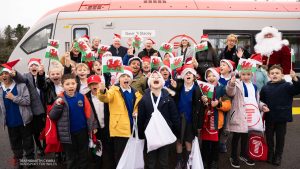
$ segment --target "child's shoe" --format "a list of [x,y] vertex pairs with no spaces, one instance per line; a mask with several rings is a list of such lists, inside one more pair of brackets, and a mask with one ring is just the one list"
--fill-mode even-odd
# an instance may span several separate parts
[[235,158],[230,158],[230,162],[232,167],[236,168],[240,168],[239,160]]
[[239,157],[241,161],[243,161],[249,166],[254,166],[255,165],[254,161],[248,158],[241,156]]

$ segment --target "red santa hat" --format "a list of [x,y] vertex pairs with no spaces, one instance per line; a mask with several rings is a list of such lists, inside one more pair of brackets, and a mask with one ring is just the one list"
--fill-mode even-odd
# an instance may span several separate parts
[[12,73],[12,68],[21,60],[19,59],[15,60],[13,60],[13,61],[2,64],[1,65],[2,67],[0,71],[0,75],[3,71],[4,72]]
[[80,37],[86,41],[89,41],[90,39],[91,38],[87,35],[82,35],[84,36]]
[[153,45],[156,44],[154,40],[150,38],[149,38],[144,42],[149,42],[150,40]]
[[121,72],[117,73],[116,80],[118,82],[119,82],[119,78],[124,74],[126,74],[132,79],[133,79],[133,75],[132,70],[130,66],[124,66],[124,71],[122,74]]
[[165,68],[166,68],[171,75],[172,71],[170,68],[170,62],[168,60],[164,60],[163,63],[163,64],[164,65],[160,66],[159,71],[160,73],[162,69]]
[[220,69],[218,66],[217,68],[211,67],[212,68],[208,68],[205,72],[205,80],[207,81],[208,70],[209,71],[213,73],[213,75],[217,78],[217,82],[220,78]]
[[267,26],[269,27],[264,27],[260,33],[256,34],[255,38],[257,43],[261,42],[265,37],[264,36],[268,34],[272,34],[273,36],[273,37],[281,39],[282,37],[282,36],[281,32],[277,31],[279,30],[273,27]]
[[193,65],[191,64],[186,64],[182,66],[182,71],[180,75],[183,79],[184,77],[187,73],[187,72],[191,72],[193,75],[197,76],[197,74],[196,70],[195,70]]
[[121,39],[121,35],[114,33],[113,41],[120,41]]
[[232,61],[227,59],[223,59],[219,62],[222,63],[220,62],[225,62],[230,68],[231,71],[234,71],[236,67],[236,66],[235,62]]
[[30,58],[29,62],[28,63],[28,68],[32,66],[34,64],[38,66],[40,66],[41,62],[41,59],[37,58]]
[[262,65],[263,62],[261,54],[252,54],[250,58],[251,59],[257,64],[260,65]]
[[201,40],[199,41],[209,41],[208,34],[204,34],[201,36]]
[[151,63],[149,62],[151,61],[150,57],[146,56],[145,55],[142,59],[143,64],[145,62]]
[[103,53],[102,57],[112,56],[112,53],[108,51],[104,53]]
[[188,41],[188,39],[186,35],[183,35],[181,41],[186,40]]
[[90,78],[87,79],[88,86],[89,85],[93,83],[101,83],[101,79],[100,76],[96,75],[92,75],[88,77]]
[[131,62],[135,60],[138,60],[140,63],[140,67],[142,67],[142,61],[139,57],[135,56],[131,58],[130,58],[128,62],[128,64],[129,66]]
[[148,83],[147,81],[149,87],[151,87],[151,82],[155,79],[151,77],[153,76],[153,74],[157,73],[160,78],[158,79],[161,81],[162,85],[162,88],[165,84],[165,82],[161,73],[155,70],[151,73],[151,74],[148,79]]

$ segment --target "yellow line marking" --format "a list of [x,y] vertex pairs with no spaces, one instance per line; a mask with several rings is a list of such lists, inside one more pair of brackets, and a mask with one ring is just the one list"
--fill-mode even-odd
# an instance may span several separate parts
[[293,115],[300,115],[300,107],[293,107],[292,109]]

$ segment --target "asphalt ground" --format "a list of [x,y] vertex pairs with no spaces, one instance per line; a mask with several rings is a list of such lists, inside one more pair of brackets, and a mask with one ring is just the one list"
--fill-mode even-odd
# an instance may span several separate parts
[[[288,123],[286,139],[282,161],[281,167],[274,166],[265,162],[256,162],[255,166],[250,167],[245,164],[241,162],[241,168],[246,169],[300,169],[300,115],[294,115],[294,120],[292,123]],[[12,157],[13,157],[8,138],[7,130],[0,129],[0,169],[12,169]],[[33,168],[37,169],[62,169],[66,168],[66,164],[61,164],[56,162],[53,154],[48,154],[42,158],[38,156],[36,162],[39,164]],[[221,169],[232,169],[229,162],[230,150],[229,152],[224,154],[220,154],[219,167]],[[173,168],[176,163],[175,146],[171,144],[170,157],[170,168]],[[230,145],[230,139],[227,144]],[[110,159],[106,159],[105,161],[110,161]],[[107,167],[102,167],[105,168]]]

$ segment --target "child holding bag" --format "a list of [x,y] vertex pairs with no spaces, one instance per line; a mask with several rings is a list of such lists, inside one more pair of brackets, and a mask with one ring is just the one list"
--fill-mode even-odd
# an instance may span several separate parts
[[[153,106],[157,106],[158,111],[159,111],[167,123],[169,127],[173,130],[173,133],[177,136],[179,135],[180,125],[179,117],[177,111],[175,103],[167,91],[164,88],[163,90],[164,82],[162,75],[159,72],[155,71],[150,75],[150,77],[148,80],[148,84],[150,88],[146,90],[144,95],[139,104],[138,111],[139,112],[138,116],[138,120],[137,122],[139,135],[141,139],[145,138],[145,131],[151,119],[153,113],[156,108]],[[148,152],[145,157],[146,164],[145,168],[151,169],[155,168],[157,163],[159,163],[160,167],[164,169],[168,169],[169,167],[168,163],[169,153],[169,146],[165,145],[155,150]],[[146,143],[147,142],[151,141],[146,139]],[[177,139],[175,138],[174,142]]]

